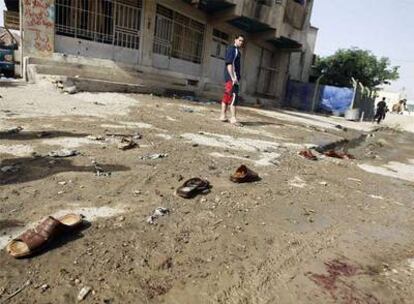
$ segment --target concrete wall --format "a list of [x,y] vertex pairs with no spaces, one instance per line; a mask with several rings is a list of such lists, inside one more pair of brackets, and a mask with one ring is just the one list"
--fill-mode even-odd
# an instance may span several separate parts
[[54,5],[54,0],[24,0],[23,3],[24,20],[23,24],[24,36],[24,40],[23,47],[25,56],[50,56],[54,51],[54,19],[55,21],[54,12],[55,12]]
[[289,73],[290,79],[304,82],[308,82],[312,66],[313,58],[315,50],[318,31],[318,29],[314,27],[310,27],[307,32],[307,36],[306,43],[303,48],[302,52],[291,53],[290,60]]

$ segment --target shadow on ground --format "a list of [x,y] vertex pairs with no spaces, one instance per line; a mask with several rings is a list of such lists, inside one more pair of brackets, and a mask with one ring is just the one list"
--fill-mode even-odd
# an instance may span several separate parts
[[[15,168],[14,172],[0,172],[0,185],[5,185],[22,183],[42,179],[55,174],[63,172],[90,172],[91,176],[95,174],[96,170],[94,166],[75,166],[70,159],[55,159],[48,157],[33,158],[27,157],[22,158],[4,159],[1,163],[2,167],[7,166],[12,166]],[[106,172],[127,171],[131,168],[122,165],[104,164],[100,164],[100,167]],[[54,163],[50,161],[54,159]]]
[[68,137],[84,137],[89,135],[91,134],[81,133],[75,133],[63,131],[22,131],[18,133],[14,133],[7,131],[0,131],[0,139],[11,140],[24,140],[41,139],[45,138]]

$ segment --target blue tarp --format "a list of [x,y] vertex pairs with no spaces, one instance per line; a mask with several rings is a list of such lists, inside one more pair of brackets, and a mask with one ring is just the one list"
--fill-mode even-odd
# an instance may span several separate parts
[[320,93],[319,98],[320,102],[319,107],[320,109],[325,111],[334,113],[343,114],[348,110],[352,102],[354,90],[350,88],[343,88],[331,86],[320,86]]

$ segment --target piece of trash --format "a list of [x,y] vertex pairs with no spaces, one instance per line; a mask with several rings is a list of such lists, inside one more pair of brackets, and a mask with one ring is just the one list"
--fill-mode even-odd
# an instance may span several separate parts
[[362,180],[356,178],[352,178],[350,177],[346,179],[350,180],[348,181],[354,181],[355,182],[362,183]]
[[334,126],[338,129],[340,129],[346,132],[348,129],[347,128],[342,126],[343,125],[336,125]]
[[5,133],[8,134],[17,134],[19,133],[24,129],[20,126],[16,127],[15,127],[7,129]]
[[131,149],[139,145],[131,138],[123,137],[118,145],[118,149],[122,150],[126,150]]
[[1,172],[6,173],[14,173],[16,172],[21,168],[17,165],[10,165],[8,166],[4,166],[0,168]]
[[182,108],[182,112],[191,113],[195,112],[194,111],[193,109],[189,108]]
[[65,87],[63,88],[63,92],[70,94],[74,94],[78,92],[77,87],[75,86],[68,86],[70,87]]
[[57,183],[60,185],[62,185],[62,186],[67,184],[67,182],[65,181],[61,181]]
[[87,139],[99,141],[101,141],[105,139],[103,136],[96,136],[91,135],[87,136]]
[[322,181],[318,183],[323,186],[327,186],[329,184],[325,181]]
[[105,104],[95,101],[94,103],[93,101],[93,104],[103,106],[105,106]]
[[374,195],[371,194],[370,197],[374,199],[384,200],[384,198],[382,196]]
[[356,158],[352,155],[348,153],[344,152],[339,152],[334,150],[331,150],[324,152],[324,155],[330,157],[342,159],[354,159]]
[[147,154],[143,156],[138,157],[142,160],[152,160],[164,158],[168,157],[168,154],[164,153],[157,153],[153,154]]
[[83,301],[92,290],[92,288],[88,286],[86,286],[82,288],[79,293],[77,297],[78,302],[79,301]]
[[298,153],[301,156],[307,159],[315,161],[319,159],[313,154],[311,150],[307,149],[308,150],[303,150]]
[[148,217],[146,221],[150,224],[155,224],[155,222],[158,218],[168,214],[170,213],[170,210],[167,208],[162,207],[158,207],[158,208],[154,210],[153,214]]
[[61,158],[75,156],[80,154],[80,152],[76,150],[68,149],[62,149],[60,150],[48,152],[48,156],[56,158]]
[[111,172],[104,170],[97,162],[93,160],[92,163],[92,164],[94,167],[96,176],[101,177],[101,176],[105,177],[109,177],[111,176]]
[[40,286],[41,292],[45,292],[48,288],[49,290],[49,285],[48,284],[44,284]]
[[51,132],[46,131],[42,131],[36,134],[38,138],[42,138],[47,137],[51,135]]

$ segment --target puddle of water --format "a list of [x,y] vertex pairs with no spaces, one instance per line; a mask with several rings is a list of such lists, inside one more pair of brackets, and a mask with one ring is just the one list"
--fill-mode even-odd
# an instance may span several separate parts
[[414,174],[413,176],[414,168],[414,159],[410,159],[408,164],[392,161],[386,164],[381,166],[377,166],[366,164],[359,164],[358,166],[362,169],[368,172],[381,175],[413,182],[414,182]]
[[29,145],[0,145],[0,154],[9,154],[20,157],[30,156],[34,151],[32,147]]
[[43,140],[42,143],[48,145],[57,145],[66,148],[76,148],[85,145],[93,144],[96,145],[102,145],[103,143],[98,141],[89,139],[85,137],[61,137],[63,138],[59,138],[47,139]]
[[[116,208],[107,207],[93,207],[75,208],[71,208],[58,211],[51,215],[57,218],[69,213],[81,214],[85,216],[85,220],[89,221],[93,221],[99,218],[107,218],[116,216],[116,215],[124,213],[124,209],[120,207]],[[38,224],[38,222],[34,222],[29,224],[24,227],[18,226],[13,227],[8,231],[6,235],[1,234],[0,239],[0,249],[5,248],[10,240],[18,236],[22,233],[28,229],[32,228]],[[5,230],[0,229],[0,233]]]

